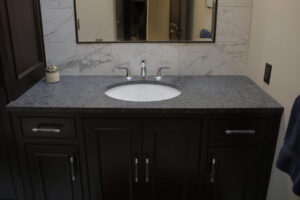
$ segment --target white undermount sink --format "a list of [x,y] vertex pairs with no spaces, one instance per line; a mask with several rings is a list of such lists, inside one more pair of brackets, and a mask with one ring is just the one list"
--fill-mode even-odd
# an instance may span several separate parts
[[133,83],[131,84],[121,85],[113,87],[107,90],[106,90],[105,94],[110,97],[115,99],[127,101],[138,102],[147,102],[160,101],[174,98],[180,95],[181,93],[179,90],[173,87],[168,86],[159,84],[147,83]]

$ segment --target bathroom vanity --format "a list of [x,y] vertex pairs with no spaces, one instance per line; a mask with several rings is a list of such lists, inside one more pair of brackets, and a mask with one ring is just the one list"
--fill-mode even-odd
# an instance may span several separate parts
[[136,78],[139,83],[160,83],[173,85],[182,93],[175,98],[163,101],[149,102],[132,102],[113,99],[105,95],[105,91],[113,85],[127,83],[124,77],[92,76],[63,76],[58,84],[47,84],[43,79],[15,101],[7,105],[14,123],[14,133],[22,174],[23,183],[27,199],[46,200],[86,199],[97,200],[125,199],[186,200],[194,199],[213,200],[263,200],[266,196],[280,121],[283,108],[245,76],[197,76],[165,77],[159,82],[151,78],[141,82]]

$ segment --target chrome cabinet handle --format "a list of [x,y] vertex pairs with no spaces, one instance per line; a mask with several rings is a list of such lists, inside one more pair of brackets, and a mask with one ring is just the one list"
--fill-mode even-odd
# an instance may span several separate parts
[[146,167],[145,168],[145,182],[148,183],[150,182],[149,173],[149,168],[150,160],[151,159],[147,158],[145,160]]
[[254,130],[226,130],[226,135],[239,134],[248,134],[253,135],[257,132]]
[[72,156],[68,159],[70,159],[70,163],[71,171],[72,181],[75,181],[76,179],[75,170],[74,161],[74,157]]
[[215,182],[215,172],[216,168],[215,170],[216,164],[216,159],[214,158],[212,158],[211,165],[211,171],[210,178],[210,182],[213,183]]
[[53,133],[61,133],[61,129],[53,128],[54,129],[50,128],[32,128],[32,132],[35,133],[46,133],[44,132]]
[[138,183],[139,179],[138,181],[138,171],[139,159],[137,158],[134,159],[135,167],[135,175],[134,179],[135,183]]

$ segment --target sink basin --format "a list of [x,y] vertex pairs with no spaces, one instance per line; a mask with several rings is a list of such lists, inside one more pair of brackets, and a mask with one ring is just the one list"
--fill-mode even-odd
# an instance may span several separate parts
[[132,83],[134,84],[129,84],[116,86],[109,89],[105,92],[106,95],[112,98],[120,100],[136,102],[147,102],[160,101],[174,98],[180,95],[181,93],[179,90],[173,87],[159,84],[145,83]]

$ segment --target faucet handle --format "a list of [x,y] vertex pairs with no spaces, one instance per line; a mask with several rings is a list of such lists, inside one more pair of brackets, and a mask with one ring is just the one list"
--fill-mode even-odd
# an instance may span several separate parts
[[118,67],[119,70],[126,70],[126,78],[129,82],[130,81],[132,80],[132,76],[128,67]]
[[157,72],[155,78],[157,80],[161,80],[162,76],[162,72],[161,74],[162,70],[166,69],[170,69],[170,67],[160,67]]

